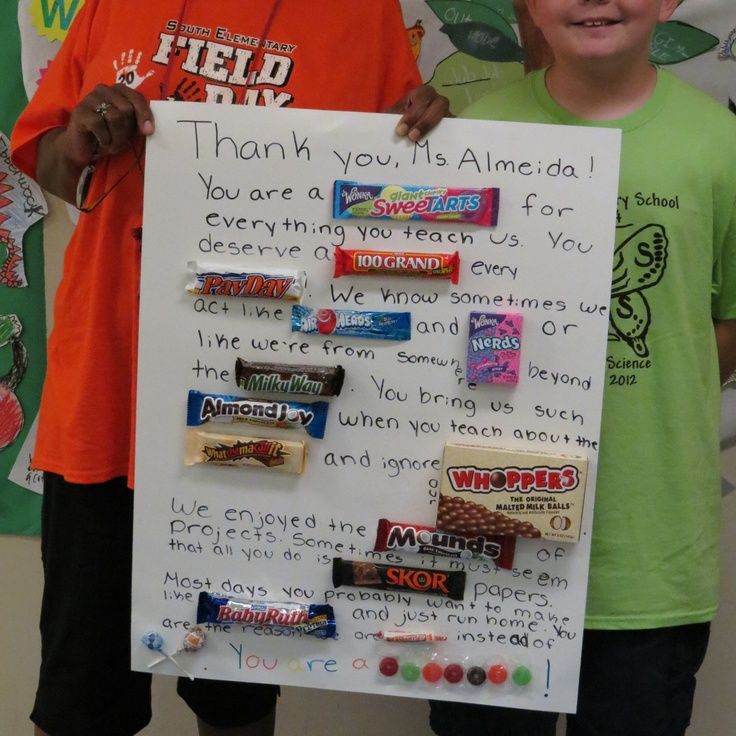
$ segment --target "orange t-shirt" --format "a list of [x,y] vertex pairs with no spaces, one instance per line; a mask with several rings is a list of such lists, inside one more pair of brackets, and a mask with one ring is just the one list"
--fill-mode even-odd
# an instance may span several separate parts
[[[152,99],[163,98],[375,112],[392,105],[420,82],[396,0],[369,2],[362,0],[280,0],[260,53],[255,52],[276,0],[157,0],[87,0],[39,89],[19,119],[12,136],[13,161],[25,172],[35,176],[38,142],[49,129],[66,125],[73,107],[98,84],[124,83]],[[126,475],[132,488],[135,409],[140,243],[132,233],[141,225],[142,179],[131,151],[99,164],[87,200],[92,203],[124,174],[129,172],[92,213],[82,215],[65,254],[63,277],[56,296],[53,330],[49,337],[47,374],[42,398],[34,467],[61,474],[70,482],[95,483]],[[182,8],[184,13],[178,36],[176,30]],[[166,360],[165,344],[161,345],[161,360]]]

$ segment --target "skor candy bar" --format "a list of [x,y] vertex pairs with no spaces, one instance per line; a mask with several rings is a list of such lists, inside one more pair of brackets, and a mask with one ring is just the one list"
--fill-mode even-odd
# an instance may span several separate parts
[[338,309],[315,309],[296,304],[292,308],[292,330],[309,334],[318,334],[393,340],[409,340],[411,336],[411,312],[387,312]]
[[384,184],[367,184],[353,181],[335,180],[333,195],[333,216],[338,219],[349,218],[364,218],[461,222],[491,227],[497,224],[500,192],[499,188],[453,188],[441,186],[427,186]]
[[203,591],[199,595],[197,611],[197,623],[258,625],[292,629],[324,639],[336,637],[336,624],[333,608],[328,604],[307,604],[292,602],[278,602],[236,599],[218,595]]
[[287,441],[279,439],[246,437],[238,435],[213,434],[196,429],[188,429],[185,448],[185,465],[208,464],[232,467],[254,467],[289,473],[302,474],[306,458],[305,442],[300,441]]
[[378,274],[408,276],[436,279],[449,279],[454,284],[458,284],[460,260],[458,251],[451,253],[428,253],[383,251],[356,249],[345,249],[336,245],[334,278],[346,275],[365,275]]
[[324,401],[305,403],[281,400],[259,399],[189,390],[187,416],[187,425],[191,427],[199,426],[207,422],[256,424],[288,429],[304,429],[310,436],[320,439],[324,438],[325,426],[329,404]]
[[338,396],[342,388],[345,372],[341,366],[292,365],[276,363],[246,361],[240,357],[236,359],[236,381],[238,386],[247,391],[294,394],[303,394],[315,396]]
[[332,580],[335,588],[343,585],[374,588],[382,590],[404,590],[417,593],[437,595],[457,600],[463,600],[466,576],[464,571],[442,571],[434,569],[417,568],[362,561],[351,561],[333,557]]
[[264,270],[254,269],[242,270],[229,267],[191,261],[187,264],[192,277],[185,288],[187,292],[194,295],[205,296],[280,299],[295,301],[301,301],[306,282],[306,272],[286,269],[270,268]]

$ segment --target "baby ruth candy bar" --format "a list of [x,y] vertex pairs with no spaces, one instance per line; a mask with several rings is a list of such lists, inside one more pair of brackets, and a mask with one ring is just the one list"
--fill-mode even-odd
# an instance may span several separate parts
[[369,218],[402,220],[415,219],[430,221],[448,221],[493,226],[497,224],[499,204],[499,188],[453,188],[441,186],[426,186],[383,184],[366,184],[352,181],[336,180],[334,184],[333,205],[333,217],[338,218]]
[[379,274],[422,277],[426,278],[451,280],[453,284],[458,284],[460,259],[458,251],[451,253],[426,253],[344,249],[339,246],[335,246],[335,263],[334,278],[346,275],[364,275]]
[[324,438],[325,426],[329,404],[323,401],[304,403],[281,400],[259,399],[189,390],[187,417],[187,426],[194,427],[210,421],[225,423],[244,423],[266,425],[287,429],[304,429],[310,436],[320,439]]
[[440,571],[363,561],[351,561],[333,557],[332,580],[335,588],[343,585],[374,588],[382,590],[404,590],[424,594],[433,594],[457,600],[463,600],[466,576],[464,571]]
[[199,595],[197,611],[197,623],[258,625],[292,629],[321,638],[334,638],[336,634],[336,626],[334,612],[330,604],[309,604],[290,602],[278,602],[234,599],[202,591]]

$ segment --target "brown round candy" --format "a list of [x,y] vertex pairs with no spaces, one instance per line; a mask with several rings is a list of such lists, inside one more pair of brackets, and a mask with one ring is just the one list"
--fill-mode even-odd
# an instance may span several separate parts
[[440,495],[439,500],[436,526],[440,530],[465,536],[472,536],[481,535],[485,536],[502,535],[529,538],[541,538],[541,532],[531,522],[511,518],[498,511],[493,511],[482,505],[458,496]]

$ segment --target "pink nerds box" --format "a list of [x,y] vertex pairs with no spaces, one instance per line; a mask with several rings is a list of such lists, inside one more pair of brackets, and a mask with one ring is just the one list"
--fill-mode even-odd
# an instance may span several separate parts
[[510,384],[518,384],[522,335],[522,315],[497,312],[474,312],[470,312],[466,378],[468,382],[475,383]]

